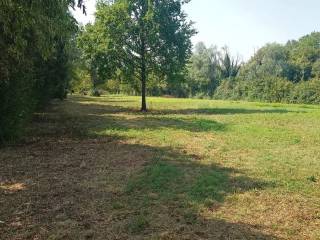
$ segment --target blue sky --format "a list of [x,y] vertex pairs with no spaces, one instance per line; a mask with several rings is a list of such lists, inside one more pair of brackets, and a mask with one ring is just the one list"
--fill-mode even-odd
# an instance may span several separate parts
[[[285,43],[290,39],[297,39],[304,35],[314,31],[320,31],[320,0],[222,0],[194,0],[185,6],[185,10],[189,16],[195,23],[198,33],[193,39],[193,43],[202,41],[209,45],[228,46],[234,55],[241,55],[245,61],[254,53],[254,50],[269,42],[274,42]],[[93,21],[93,17],[95,0],[87,0],[88,11],[89,15],[86,17],[77,14],[77,18],[83,22]]]

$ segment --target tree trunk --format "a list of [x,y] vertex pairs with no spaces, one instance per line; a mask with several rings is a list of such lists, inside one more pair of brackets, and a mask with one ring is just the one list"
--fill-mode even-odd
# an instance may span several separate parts
[[141,94],[142,99],[141,106],[141,112],[147,112],[146,97],[146,90],[147,72],[146,65],[145,52],[145,48],[146,48],[144,40],[142,38],[141,51]]
[[97,83],[97,78],[96,71],[94,66],[91,66],[91,71],[90,71],[92,86],[95,91]]
[[141,111],[143,112],[147,112],[146,97],[146,73],[145,64],[142,64],[141,73],[141,86],[142,100]]

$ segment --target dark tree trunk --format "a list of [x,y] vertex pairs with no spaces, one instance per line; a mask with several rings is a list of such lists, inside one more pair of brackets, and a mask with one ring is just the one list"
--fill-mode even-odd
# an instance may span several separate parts
[[90,72],[91,78],[93,89],[96,89],[97,81],[97,76],[96,71],[94,67],[95,66],[91,66],[91,70]]
[[141,78],[142,96],[141,94],[142,98],[142,102],[141,109],[142,112],[146,112],[147,111],[146,98],[146,73],[145,69],[142,69],[141,74]]
[[142,99],[141,106],[141,111],[143,112],[147,112],[146,97],[146,90],[147,72],[146,66],[145,51],[145,46],[144,41],[142,41],[141,48],[141,95]]

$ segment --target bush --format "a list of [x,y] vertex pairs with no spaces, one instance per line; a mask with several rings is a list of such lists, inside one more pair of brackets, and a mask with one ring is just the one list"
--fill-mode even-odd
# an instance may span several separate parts
[[226,79],[222,81],[219,87],[218,87],[214,96],[217,99],[245,100],[259,101],[276,102],[286,102],[290,97],[291,92],[294,84],[285,79],[269,76],[271,77],[265,77],[253,80],[245,80],[240,78],[236,78]]
[[229,78],[222,81],[218,88],[216,90],[214,96],[214,98],[219,99],[229,99],[233,100],[246,98],[243,90],[241,89],[244,88],[245,88],[245,82],[238,79],[233,78]]
[[317,104],[320,104],[320,79],[313,79],[313,80],[302,82],[299,83],[294,86],[292,93],[290,97],[290,102],[295,103]]
[[270,102],[287,102],[290,97],[292,91],[293,85],[294,84],[285,79],[276,77],[268,76],[269,77],[264,77],[260,79],[251,81],[248,85],[248,99],[250,100],[254,100]]

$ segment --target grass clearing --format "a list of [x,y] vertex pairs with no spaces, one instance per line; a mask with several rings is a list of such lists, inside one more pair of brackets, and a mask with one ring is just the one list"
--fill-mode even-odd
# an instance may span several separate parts
[[99,98],[71,96],[66,102],[54,102],[48,112],[36,114],[26,137],[21,143],[0,149],[0,237],[4,239],[320,239],[320,107],[314,106],[164,98],[149,98],[150,112],[143,114],[138,111],[140,98],[123,96],[104,96]]

